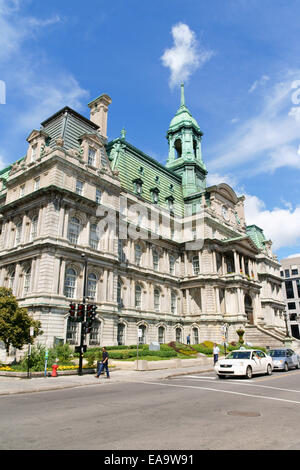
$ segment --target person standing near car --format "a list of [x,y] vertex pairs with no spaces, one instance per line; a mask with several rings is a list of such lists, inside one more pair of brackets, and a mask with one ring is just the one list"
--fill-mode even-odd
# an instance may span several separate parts
[[218,360],[218,358],[220,350],[216,343],[214,343],[213,349],[214,363],[215,365]]
[[106,370],[107,378],[108,379],[110,379],[109,369],[108,368],[108,359],[109,357],[108,352],[107,352],[105,347],[103,347],[102,350],[102,361],[99,368],[98,369],[97,374],[95,377],[98,379],[104,369]]

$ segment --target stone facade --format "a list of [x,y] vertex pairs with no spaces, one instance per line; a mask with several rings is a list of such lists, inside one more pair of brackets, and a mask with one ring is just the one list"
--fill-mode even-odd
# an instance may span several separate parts
[[282,259],[281,261],[282,267],[281,274],[283,281],[283,297],[285,301],[286,305],[287,312],[289,316],[289,320],[291,332],[292,336],[300,340],[300,256],[294,256],[296,257]]
[[261,229],[255,226],[246,227],[244,211],[244,197],[238,197],[230,186],[223,184],[207,187],[205,167],[201,152],[202,133],[187,108],[182,94],[181,106],[168,130],[169,158],[166,167],[127,142],[125,131],[116,139],[108,143],[106,138],[107,112],[111,99],[105,94],[90,103],[91,121],[67,106],[42,123],[41,129],[32,131],[28,139],[28,151],[24,157],[1,172],[1,188],[0,285],[11,288],[22,306],[27,307],[30,314],[42,323],[43,335],[37,340],[50,348],[57,339],[79,345],[80,325],[68,321],[69,304],[82,302],[85,266],[82,254],[87,260],[87,293],[90,303],[97,304],[97,320],[86,340],[89,346],[125,344],[136,344],[138,329],[142,332],[141,342],[180,340],[184,342],[189,333],[193,344],[205,340],[222,341],[222,324],[229,324],[229,340],[237,340],[236,328],[249,324],[283,331],[285,327],[281,291],[280,265]]

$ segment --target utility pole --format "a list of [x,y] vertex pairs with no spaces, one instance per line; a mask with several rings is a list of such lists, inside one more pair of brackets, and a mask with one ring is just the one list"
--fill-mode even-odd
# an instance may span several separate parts
[[86,320],[86,308],[87,286],[87,273],[88,261],[85,254],[84,253],[81,255],[84,260],[85,264],[84,265],[84,275],[83,296],[83,303],[84,307],[83,316],[83,320],[81,324],[80,347],[79,366],[78,375],[83,375],[82,373],[83,357],[83,349],[85,336]]

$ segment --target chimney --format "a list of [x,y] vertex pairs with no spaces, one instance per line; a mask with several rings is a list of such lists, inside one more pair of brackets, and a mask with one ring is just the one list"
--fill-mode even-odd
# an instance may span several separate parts
[[111,98],[107,95],[103,94],[88,104],[90,111],[90,120],[96,124],[100,127],[99,133],[107,139],[107,117],[108,107],[112,102]]

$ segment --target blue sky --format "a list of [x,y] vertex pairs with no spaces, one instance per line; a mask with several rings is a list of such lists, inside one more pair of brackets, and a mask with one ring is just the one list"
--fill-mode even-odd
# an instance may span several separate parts
[[148,2],[133,0],[86,0],[52,0],[48,2],[37,0],[0,0],[0,80],[6,84],[6,101],[0,107],[0,162],[3,167],[24,155],[27,147],[26,138],[33,128],[39,128],[40,122],[67,104],[89,118],[88,102],[105,92],[112,97],[108,125],[108,139],[119,137],[122,126],[126,128],[128,141],[165,164],[168,150],[166,134],[169,124],[179,106],[179,82],[184,79],[187,105],[203,131],[203,157],[209,172],[208,184],[215,184],[224,181],[233,186],[238,194],[245,194],[247,223],[261,226],[274,243],[274,249],[280,259],[300,252],[300,73],[299,32],[300,2],[296,0],[155,0]]

